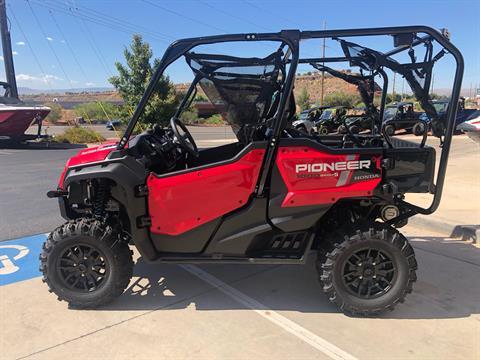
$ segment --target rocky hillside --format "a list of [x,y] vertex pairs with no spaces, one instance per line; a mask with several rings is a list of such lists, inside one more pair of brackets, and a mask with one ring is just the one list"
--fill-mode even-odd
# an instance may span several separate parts
[[[313,72],[308,74],[297,75],[294,90],[295,97],[298,97],[301,91],[306,88],[312,103],[320,102],[321,94],[321,90],[322,76],[320,72]],[[324,95],[337,91],[352,94],[358,94],[356,87],[340,79],[331,76],[325,73],[324,88]]]
[[[21,96],[23,101],[27,102],[42,103],[57,101],[60,103],[81,103],[102,101],[120,103],[122,100],[117,91],[102,91],[100,92],[61,93],[56,93],[24,95]],[[304,87],[306,88],[312,103],[319,102],[321,94],[321,73],[317,72],[307,73],[308,74],[297,75],[294,91],[296,98]],[[325,94],[337,91],[349,93],[356,93],[356,87],[347,83],[342,80],[325,74],[324,90]],[[188,83],[179,83],[174,85],[178,92],[186,92],[190,84]],[[198,95],[204,95],[200,89]]]

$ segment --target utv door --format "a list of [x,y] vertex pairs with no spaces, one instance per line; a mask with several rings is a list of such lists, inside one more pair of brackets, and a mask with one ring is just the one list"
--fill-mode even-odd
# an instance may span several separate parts
[[[147,178],[148,194],[148,207],[151,220],[150,234],[156,249],[161,252],[174,253],[201,253],[206,247],[209,240],[220,224],[223,216],[245,206],[255,190],[265,151],[264,143],[259,144],[251,143],[231,159],[163,175],[158,175],[152,172]],[[218,152],[222,149],[210,149]]]

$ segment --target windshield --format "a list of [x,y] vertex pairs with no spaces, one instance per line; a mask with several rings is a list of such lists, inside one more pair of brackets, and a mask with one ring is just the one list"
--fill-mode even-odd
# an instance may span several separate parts
[[384,119],[389,119],[393,118],[396,114],[398,110],[397,107],[387,107],[385,110],[384,115]]
[[308,111],[305,111],[301,112],[299,116],[299,120],[307,120],[309,116],[309,112]]
[[444,102],[446,103],[433,103],[433,105],[437,113],[441,113],[446,112],[446,110],[448,106],[448,102]]
[[320,118],[320,120],[327,120],[333,117],[334,113],[334,111],[330,109],[327,109],[326,111],[325,109]]

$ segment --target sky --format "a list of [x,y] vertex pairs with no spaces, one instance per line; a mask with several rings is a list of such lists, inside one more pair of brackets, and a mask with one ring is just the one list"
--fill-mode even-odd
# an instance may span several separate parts
[[[452,35],[451,40],[462,52],[465,60],[464,89],[480,87],[480,1],[368,1],[319,1],[291,0],[287,1],[231,0],[7,0],[7,14],[10,20],[12,43],[18,86],[39,89],[62,89],[92,87],[109,87],[108,78],[116,74],[115,61],[123,61],[123,49],[129,45],[133,33],[141,34],[150,44],[155,57],[161,57],[170,42],[180,38],[230,33],[275,32],[284,29],[321,30],[325,21],[327,29],[415,25],[427,25],[438,29],[447,27]],[[453,64],[448,62],[435,71],[435,86],[442,88],[449,86],[452,78]],[[174,83],[191,80],[191,73],[184,65],[171,67],[169,74]],[[312,43],[304,46],[305,54],[320,56],[320,43]],[[334,44],[329,40],[326,50],[326,55],[339,56]],[[225,50],[250,56],[245,47]],[[370,45],[386,46],[385,40],[370,40]],[[3,66],[0,77],[4,78]],[[390,39],[388,45],[394,47]]]

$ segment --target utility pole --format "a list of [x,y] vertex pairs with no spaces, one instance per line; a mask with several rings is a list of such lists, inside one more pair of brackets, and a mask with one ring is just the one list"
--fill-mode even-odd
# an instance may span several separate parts
[[401,101],[403,102],[405,98],[404,94],[404,90],[405,80],[403,77],[402,84],[402,90]]
[[6,0],[0,0],[0,25],[1,39],[3,51],[4,64],[7,83],[9,84],[9,97],[18,98],[18,92],[15,75],[12,52],[10,33],[8,27],[8,23],[6,11]]
[[396,76],[396,72],[394,72],[393,77],[393,83],[392,87],[393,85],[392,97],[392,101],[395,102],[395,88]]
[[[322,69],[321,76],[321,97],[320,106],[323,106],[324,104],[324,76],[325,74],[323,70]],[[323,39],[322,54],[322,59],[325,58],[326,39],[325,40],[325,36]],[[324,19],[323,26],[323,30],[326,30],[326,22]],[[324,62],[322,62],[322,66],[324,66]]]

